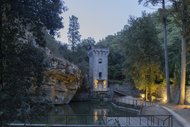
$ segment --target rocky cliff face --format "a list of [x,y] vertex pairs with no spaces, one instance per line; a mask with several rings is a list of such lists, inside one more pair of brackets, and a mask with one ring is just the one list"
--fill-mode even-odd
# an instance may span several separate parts
[[42,91],[46,94],[46,100],[47,100],[55,104],[68,104],[75,94],[77,90],[80,86],[81,82],[81,72],[78,68],[78,67],[72,64],[66,60],[54,57],[54,56],[49,53],[47,53],[48,55],[47,61],[48,67],[44,73],[44,83],[42,87]]

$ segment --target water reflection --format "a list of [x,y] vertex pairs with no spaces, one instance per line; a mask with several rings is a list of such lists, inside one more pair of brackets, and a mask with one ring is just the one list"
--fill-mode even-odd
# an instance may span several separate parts
[[104,119],[107,115],[108,111],[108,109],[94,109],[94,122],[96,122],[100,120],[100,119]]
[[98,112],[96,111],[94,111],[94,121],[96,122],[98,119]]
[[[44,123],[55,124],[102,124],[103,119],[105,119],[109,114],[109,116],[122,115],[132,114],[136,114],[136,113],[128,111],[124,111],[120,110],[117,108],[113,107],[113,105],[109,102],[102,102],[94,101],[90,101],[88,102],[75,102],[71,103],[68,105],[61,105],[53,107],[48,113],[46,117],[45,116],[46,121],[44,121]],[[42,120],[38,119],[39,120],[34,120],[36,124],[37,123],[42,123]]]

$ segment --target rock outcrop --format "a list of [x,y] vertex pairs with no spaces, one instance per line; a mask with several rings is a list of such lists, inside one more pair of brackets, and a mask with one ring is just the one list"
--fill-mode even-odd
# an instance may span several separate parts
[[66,60],[62,58],[57,58],[50,54],[48,54],[47,63],[48,61],[48,67],[44,73],[44,83],[42,87],[42,91],[46,94],[46,100],[53,103],[54,104],[68,104],[75,94],[77,90],[80,86],[81,82],[81,71],[78,69],[79,68]]

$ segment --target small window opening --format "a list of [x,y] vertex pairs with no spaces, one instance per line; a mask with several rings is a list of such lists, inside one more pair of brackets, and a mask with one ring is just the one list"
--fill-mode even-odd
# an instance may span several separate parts
[[100,57],[98,62],[100,63],[98,64],[102,63],[102,59]]
[[102,72],[99,72],[99,77],[101,80],[102,74]]

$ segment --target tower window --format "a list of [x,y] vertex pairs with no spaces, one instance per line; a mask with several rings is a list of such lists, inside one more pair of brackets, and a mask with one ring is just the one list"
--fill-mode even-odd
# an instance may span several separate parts
[[98,61],[100,65],[102,62],[102,58],[98,58],[100,59]]
[[99,77],[101,80],[102,74],[102,72],[99,72]]

